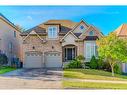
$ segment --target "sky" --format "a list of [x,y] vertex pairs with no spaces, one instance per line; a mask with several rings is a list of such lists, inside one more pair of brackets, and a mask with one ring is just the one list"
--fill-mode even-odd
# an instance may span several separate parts
[[123,24],[127,23],[127,6],[0,6],[0,13],[1,13],[12,22],[12,23],[17,24],[21,26],[26,29],[27,29],[31,28],[48,20],[53,19],[62,19],[71,20],[75,22],[79,22],[83,19],[85,21],[89,24],[96,26],[102,33],[106,35],[111,32],[115,30],[117,28],[122,24],[125,23]]

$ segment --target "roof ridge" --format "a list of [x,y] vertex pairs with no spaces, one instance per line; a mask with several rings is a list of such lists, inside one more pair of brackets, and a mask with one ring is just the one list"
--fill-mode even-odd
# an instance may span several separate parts
[[20,32],[20,31],[13,22],[12,22],[1,13],[0,14],[1,18],[13,27]]

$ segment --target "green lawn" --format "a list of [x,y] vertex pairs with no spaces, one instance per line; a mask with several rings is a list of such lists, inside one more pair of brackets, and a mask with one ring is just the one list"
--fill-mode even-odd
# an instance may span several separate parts
[[114,83],[116,84],[112,83],[101,83],[87,82],[75,82],[67,81],[63,81],[63,84],[64,88],[79,88],[92,89],[127,89],[127,84],[122,84]]
[[4,74],[4,73],[12,71],[16,69],[17,68],[9,67],[0,67],[0,74]]
[[[111,72],[108,72],[100,70],[86,69],[65,69],[64,72],[64,78],[69,78],[80,79],[84,79],[99,80],[106,80],[115,81],[113,80],[118,81],[126,81],[127,83],[127,76],[118,74],[115,74],[115,77],[113,77],[111,76]],[[81,88],[90,89],[90,88],[94,89],[92,88],[97,89],[127,89],[127,84],[117,83],[107,83],[99,82],[101,83],[95,82],[87,82],[75,81],[67,80],[63,80],[63,87],[66,88]]]
[[127,81],[127,76],[118,74],[115,74],[115,77],[113,77],[111,76],[111,72],[108,72],[100,70],[86,69],[65,69],[64,72],[64,77],[67,78],[74,78],[83,79],[87,79],[102,80],[118,80]]

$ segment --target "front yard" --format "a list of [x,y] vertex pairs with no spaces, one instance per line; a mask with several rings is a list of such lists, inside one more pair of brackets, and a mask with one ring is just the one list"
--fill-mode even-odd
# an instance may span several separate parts
[[111,83],[96,82],[92,82],[78,81],[73,81],[67,80],[68,79],[72,78],[73,79],[90,80],[95,80],[110,81],[120,81],[127,82],[127,77],[127,76],[116,74],[115,73],[115,77],[112,77],[110,72],[103,71],[101,70],[85,69],[65,69],[64,72],[64,79],[66,79],[66,80],[63,80],[63,84],[64,88],[87,88],[85,89],[90,88],[106,89],[127,89],[127,83],[126,84],[122,83],[113,83],[109,82]]
[[88,89],[127,89],[127,84],[123,84],[117,83],[113,84],[115,83],[103,83],[89,82],[75,82],[67,81],[63,81],[63,84],[64,88],[77,88],[81,89],[79,88],[83,89],[81,88]]
[[6,67],[2,66],[4,67],[0,67],[0,74],[4,74],[4,73],[12,71],[16,69],[17,68],[10,67]]

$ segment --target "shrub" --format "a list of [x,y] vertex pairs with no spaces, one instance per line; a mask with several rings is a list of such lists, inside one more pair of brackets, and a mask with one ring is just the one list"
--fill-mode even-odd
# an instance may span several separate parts
[[76,59],[72,60],[67,66],[69,68],[81,68],[82,66],[80,61]]
[[114,73],[119,74],[123,73],[122,72],[120,68],[120,65],[118,64],[117,63],[114,67]]
[[80,55],[76,57],[77,60],[84,61],[85,59],[86,58],[82,55]]
[[103,69],[104,64],[102,59],[98,58],[97,61],[98,68],[97,66],[98,69]]
[[97,58],[96,60],[95,56],[92,56],[91,60],[90,61],[90,65],[89,65],[91,69],[97,69],[98,65],[97,62]]
[[6,55],[4,54],[0,54],[0,66],[5,65],[8,63],[8,59]]
[[83,57],[85,56],[80,55],[78,56],[67,65],[65,66],[68,68],[80,68],[85,67],[83,63],[85,58]]

